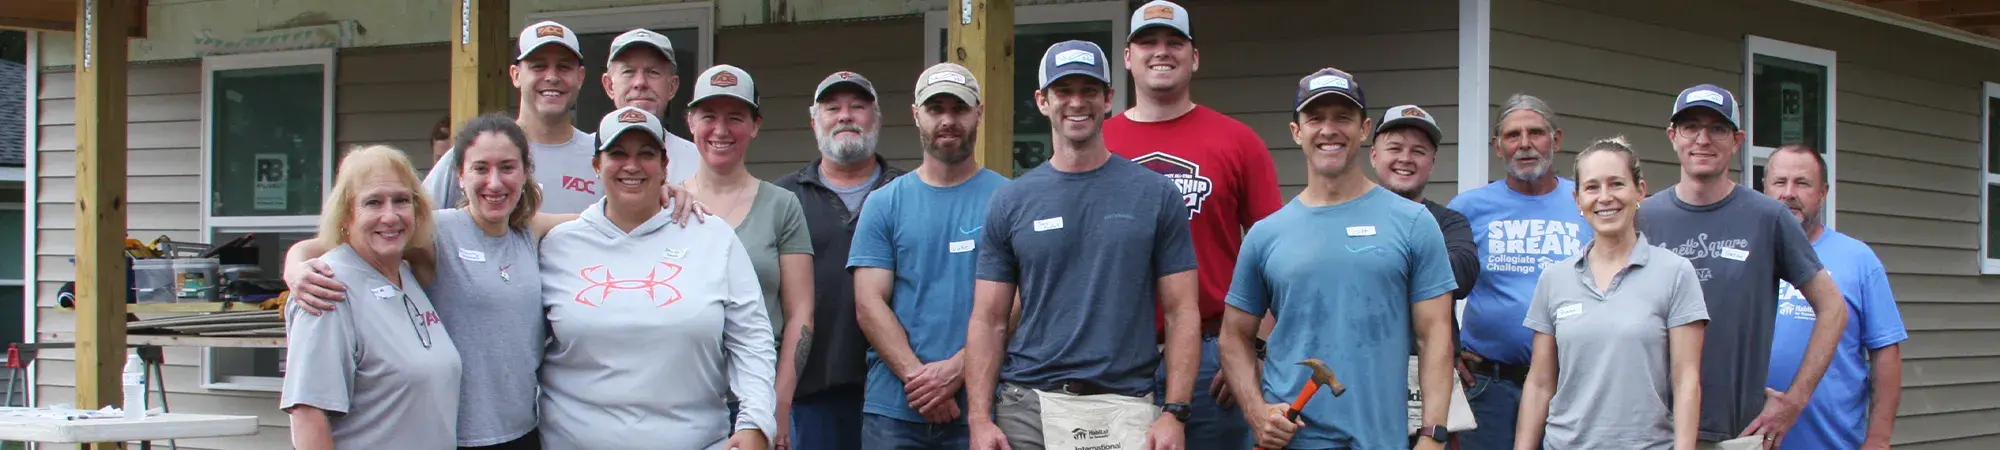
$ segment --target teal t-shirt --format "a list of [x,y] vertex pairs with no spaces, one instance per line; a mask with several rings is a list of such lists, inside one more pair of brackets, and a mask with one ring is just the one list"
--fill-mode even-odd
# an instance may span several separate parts
[[[921,362],[930,363],[950,358],[964,347],[967,325],[972,309],[977,252],[990,196],[1009,180],[994,172],[983,169],[968,180],[951,187],[934,187],[914,175],[895,178],[871,195],[855,231],[847,265],[850,270],[860,267],[882,268],[896,272],[889,304],[905,332],[912,350]],[[869,351],[863,412],[911,422],[925,422],[921,415],[909,407],[903,384],[873,350]]]
[[1348,389],[1338,398],[1321,389],[1301,413],[1306,425],[1292,438],[1290,449],[1407,449],[1408,361],[1412,342],[1411,307],[1417,302],[1448,294],[1456,287],[1442,233],[1427,208],[1378,187],[1355,199],[1331,206],[1309,207],[1296,199],[1252,227],[1245,239],[1227,299],[1229,306],[1260,316],[1268,311],[1277,319],[1267,343],[1268,359],[1264,362],[1262,391],[1268,403],[1290,403],[1310,376],[1310,369],[1296,363],[1309,357],[1324,361]]

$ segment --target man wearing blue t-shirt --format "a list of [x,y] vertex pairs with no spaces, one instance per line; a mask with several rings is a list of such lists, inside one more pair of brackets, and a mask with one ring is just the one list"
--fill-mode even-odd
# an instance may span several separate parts
[[979,85],[972,72],[957,64],[939,63],[919,76],[915,93],[920,103],[912,107],[924,160],[910,175],[896,178],[872,194],[868,208],[863,209],[847,264],[854,274],[857,318],[871,346],[861,420],[861,448],[887,450],[964,449],[968,444],[960,394],[963,383],[965,326],[971,313],[976,253],[990,195],[1007,181],[1005,177],[980,167],[971,156],[981,113]]
[[[1350,74],[1329,67],[1300,80],[1295,100],[1295,117],[1289,127],[1308,164],[1307,187],[1297,198],[1250,229],[1233,275],[1220,339],[1228,379],[1253,381],[1231,384],[1261,448],[1314,449],[1379,449],[1407,447],[1408,351],[1413,333],[1418,338],[1421,396],[1425,399],[1417,449],[1442,449],[1452,370],[1451,293],[1456,286],[1442,232],[1429,210],[1373,183],[1362,170],[1362,143],[1371,128],[1361,87]],[[1350,390],[1337,400],[1329,389],[1318,390],[1295,421],[1286,419],[1284,409],[1310,379],[1310,369],[1297,363],[1308,358],[1321,359]],[[1269,358],[1261,361],[1251,344],[1266,313],[1274,320],[1266,350]]]
[[1555,122],[1556,115],[1543,100],[1529,94],[1515,94],[1505,102],[1490,145],[1506,166],[1506,178],[1456,196],[1448,207],[1465,215],[1473,231],[1481,272],[1466,301],[1460,333],[1461,357],[1473,381],[1465,388],[1475,421],[1481,426],[1459,434],[1460,444],[1467,450],[1512,449],[1524,381],[1530,362],[1534,330],[1521,326],[1543,267],[1575,255],[1593,238],[1592,228],[1585,223],[1574,200],[1575,181],[1556,176],[1555,157],[1561,146],[1562,130]]
[[[1768,158],[1763,193],[1784,203],[1801,224],[1821,262],[1838,286],[1850,311],[1832,360],[1819,385],[1781,445],[1783,449],[1888,449],[1901,391],[1901,360],[1899,343],[1908,338],[1882,264],[1867,244],[1823,225],[1821,208],[1828,192],[1826,164],[1818,152],[1804,145],[1787,145],[1778,149]],[[1781,280],[1767,386],[1780,391],[1788,391],[1804,355],[1817,315],[1798,289]]]

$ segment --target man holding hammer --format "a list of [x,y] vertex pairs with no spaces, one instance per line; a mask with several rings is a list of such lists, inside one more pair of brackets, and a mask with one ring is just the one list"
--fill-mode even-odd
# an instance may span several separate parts
[[[1261,448],[1321,449],[1398,448],[1407,444],[1408,346],[1414,332],[1420,345],[1420,383],[1424,401],[1418,450],[1441,450],[1450,395],[1431,395],[1449,391],[1452,380],[1452,292],[1456,286],[1444,240],[1436,221],[1424,206],[1404,199],[1370,181],[1362,171],[1363,141],[1373,127],[1365,111],[1365,97],[1357,81],[1347,73],[1330,67],[1299,80],[1291,131],[1307,160],[1308,185],[1296,199],[1251,228],[1245,239],[1229,292],[1220,343],[1224,368],[1230,383]],[[1318,368],[1298,363],[1309,358],[1321,358],[1331,370],[1350,381],[1355,395],[1329,402],[1341,389],[1336,385],[1300,396]],[[1254,342],[1261,318],[1268,312],[1275,321],[1259,381],[1259,353]],[[1291,407],[1266,404],[1295,399]]]

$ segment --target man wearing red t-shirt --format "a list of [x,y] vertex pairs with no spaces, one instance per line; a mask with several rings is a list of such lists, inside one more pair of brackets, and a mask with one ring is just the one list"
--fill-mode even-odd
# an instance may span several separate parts
[[[1187,11],[1177,4],[1162,0],[1148,3],[1133,13],[1124,62],[1134,79],[1137,106],[1106,121],[1103,134],[1111,151],[1168,177],[1178,185],[1188,206],[1198,265],[1203,344],[1201,365],[1196,390],[1185,432],[1187,449],[1242,448],[1250,444],[1249,428],[1228,394],[1219,367],[1216,339],[1233,270],[1245,230],[1283,205],[1270,151],[1249,127],[1223,114],[1191,102],[1190,83],[1200,61],[1191,36]],[[1156,316],[1156,327],[1165,323]],[[1163,375],[1156,382],[1164,386]]]

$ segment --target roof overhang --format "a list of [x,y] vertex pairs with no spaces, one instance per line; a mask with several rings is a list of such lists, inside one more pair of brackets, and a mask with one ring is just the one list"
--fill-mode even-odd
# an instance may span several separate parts
[[[81,10],[80,3],[84,0],[6,0],[0,3],[0,28],[45,31],[74,32],[77,28],[76,23]],[[131,29],[127,30],[127,37],[141,38],[146,36],[146,11],[149,0],[130,0],[127,4],[134,8],[135,18]]]
[[1889,14],[1895,15],[1952,30],[2000,42],[2000,0],[1840,0],[1841,3],[1847,3]]

